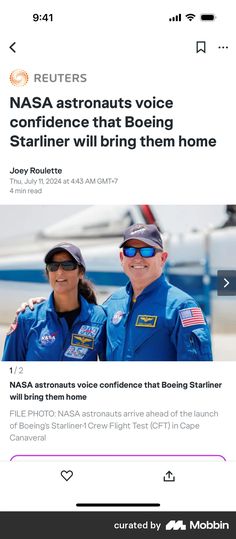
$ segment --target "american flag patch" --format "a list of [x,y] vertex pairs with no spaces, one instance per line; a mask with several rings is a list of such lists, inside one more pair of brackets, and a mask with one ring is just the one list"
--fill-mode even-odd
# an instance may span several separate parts
[[192,308],[184,309],[179,311],[181,322],[183,327],[187,327],[200,324],[206,324],[203,314],[200,308],[198,307],[194,307]]

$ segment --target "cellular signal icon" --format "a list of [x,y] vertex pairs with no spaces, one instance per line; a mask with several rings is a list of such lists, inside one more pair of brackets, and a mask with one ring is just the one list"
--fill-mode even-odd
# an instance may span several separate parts
[[171,18],[169,18],[170,23],[171,22],[181,22],[181,14],[179,14],[175,16]]
[[195,14],[187,14],[185,15],[188,20],[191,21],[195,18]]

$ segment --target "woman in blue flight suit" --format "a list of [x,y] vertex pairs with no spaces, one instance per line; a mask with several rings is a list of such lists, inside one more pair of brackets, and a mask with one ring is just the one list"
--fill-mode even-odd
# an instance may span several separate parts
[[72,244],[64,242],[56,245],[45,255],[46,270],[49,281],[53,291],[48,300],[36,306],[33,311],[29,309],[20,313],[12,325],[6,338],[2,361],[95,361],[100,357],[104,360],[106,341],[106,315],[103,308],[97,305],[94,291],[89,282],[84,279],[85,263],[79,248]]

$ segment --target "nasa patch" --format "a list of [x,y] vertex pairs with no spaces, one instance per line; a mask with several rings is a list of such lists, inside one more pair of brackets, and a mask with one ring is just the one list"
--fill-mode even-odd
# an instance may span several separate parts
[[118,311],[113,315],[112,322],[114,325],[118,325],[121,321],[123,317],[125,314],[125,313],[121,311]]
[[99,327],[95,326],[82,325],[79,331],[78,330],[78,334],[84,336],[95,337],[99,330]]
[[65,353],[65,356],[68,357],[75,359],[83,359],[86,354],[88,351],[88,349],[75,346],[69,346]]
[[58,333],[54,332],[50,333],[48,329],[43,329],[40,335],[39,341],[42,346],[49,346],[51,345],[55,342],[56,338],[56,334]]
[[18,317],[16,316],[14,320],[11,324],[9,329],[7,333],[7,335],[9,335],[15,331],[18,325]]

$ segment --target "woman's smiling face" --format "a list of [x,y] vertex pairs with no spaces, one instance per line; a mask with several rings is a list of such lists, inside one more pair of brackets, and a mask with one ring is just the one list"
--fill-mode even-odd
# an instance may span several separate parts
[[[52,288],[56,294],[69,294],[73,291],[77,292],[78,288],[78,284],[84,273],[78,265],[74,270],[68,271],[64,270],[60,265],[57,271],[54,272],[48,271],[49,282]],[[61,251],[61,252],[54,254],[50,262],[60,262],[74,260],[70,255],[70,254],[65,251]]]

